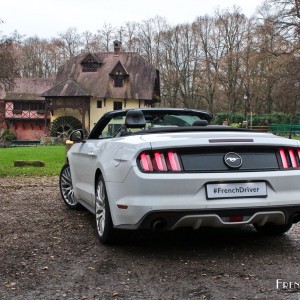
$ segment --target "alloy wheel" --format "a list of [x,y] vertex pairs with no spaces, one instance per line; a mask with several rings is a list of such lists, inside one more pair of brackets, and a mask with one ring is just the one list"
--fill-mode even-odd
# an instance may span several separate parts
[[98,233],[100,237],[103,236],[105,228],[105,196],[106,198],[105,188],[104,184],[102,180],[99,180],[97,187],[96,194],[96,224]]
[[70,207],[74,207],[78,205],[78,203],[75,198],[74,193],[72,181],[71,172],[70,168],[68,164],[66,164],[63,168],[60,175],[60,188],[62,197],[66,204]]

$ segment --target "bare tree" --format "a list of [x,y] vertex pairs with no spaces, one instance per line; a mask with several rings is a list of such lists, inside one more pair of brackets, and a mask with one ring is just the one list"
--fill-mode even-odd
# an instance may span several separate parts
[[275,97],[275,92],[282,79],[282,74],[284,71],[286,63],[290,61],[290,57],[299,50],[299,39],[296,33],[297,31],[297,23],[295,6],[295,2],[283,0],[279,1],[272,0],[269,2],[265,2],[263,6],[260,9],[260,17],[257,22],[255,34],[258,52],[257,59],[257,65],[259,66],[258,73],[260,77],[260,87],[258,91],[259,93],[260,103],[264,110],[268,113],[278,110],[281,105],[280,102],[286,102],[287,98],[281,98],[279,99]]
[[160,61],[160,52],[162,40],[162,33],[170,28],[169,26],[164,18],[157,16],[155,18],[149,19],[142,22],[139,26],[137,37],[139,42],[140,52],[149,63],[158,68]]
[[223,107],[230,111],[235,112],[240,109],[241,101],[241,94],[243,94],[242,70],[241,63],[241,53],[245,46],[244,42],[246,34],[247,19],[244,15],[240,13],[238,8],[234,7],[233,11],[217,12],[216,17],[216,25],[220,33],[220,39],[223,55],[220,62],[219,79],[223,89],[227,98],[223,103],[227,105]]
[[138,38],[138,36],[139,24],[136,22],[126,22],[124,27],[123,28],[123,35],[122,46],[125,52],[126,51],[131,52],[135,52],[139,53],[140,51],[140,42]]
[[56,74],[59,68],[67,59],[66,51],[65,50],[65,46],[64,42],[60,39],[56,38],[52,38],[49,44],[50,52],[50,56],[51,64],[53,68],[53,73]]
[[15,54],[14,44],[12,39],[1,39],[0,42],[0,83],[4,84],[5,89],[10,87],[13,86],[14,82],[14,78],[17,76],[18,72]]
[[176,106],[193,107],[200,107],[199,96],[199,86],[198,82],[200,66],[199,55],[199,45],[197,42],[197,32],[193,26],[188,24],[183,24],[170,29],[162,35],[160,59],[159,67],[162,73],[162,90],[167,99],[170,104],[176,104]]
[[[276,110],[279,111],[290,112],[294,117],[296,112],[300,110],[300,58],[296,55],[290,55],[282,68],[282,72],[280,75],[280,79],[274,89],[274,98],[278,100],[276,103]],[[281,100],[284,99],[284,101]]]
[[111,48],[116,35],[115,32],[115,28],[110,24],[104,24],[103,28],[99,30],[97,30],[97,36],[98,42],[102,51],[104,51],[109,52]]
[[92,46],[94,38],[94,36],[90,31],[86,31],[82,33],[83,45],[84,49],[89,52],[92,51]]
[[161,63],[159,67],[161,75],[161,80],[162,88],[161,86],[162,94],[163,106],[178,107],[182,106],[180,99],[180,79],[179,74],[176,67],[178,59],[178,53],[176,45],[178,40],[175,33],[174,29],[171,29],[163,33],[162,55]]
[[80,53],[80,51],[82,44],[81,35],[80,35],[75,27],[70,27],[72,28],[67,29],[67,31],[63,33],[60,33],[59,36],[64,46],[64,51],[65,59],[69,59],[74,57],[75,56]]
[[217,96],[219,81],[219,77],[220,61],[223,54],[223,47],[221,47],[220,31],[218,29],[215,25],[215,19],[212,17],[206,16],[197,18],[193,25],[197,33],[198,38],[197,42],[199,43],[200,51],[199,55],[200,59],[198,66],[198,72],[199,72],[197,82],[199,89],[198,96],[201,102],[202,107],[207,109],[213,112],[216,110],[217,100],[216,98]]
[[290,29],[293,28],[294,32],[298,32],[299,28],[299,22],[298,18],[299,10],[297,9],[297,5],[299,2],[299,0],[265,0],[262,6],[260,7],[259,12],[260,17],[264,20],[268,20],[268,22],[272,22],[278,29],[285,30],[287,29],[291,33]]

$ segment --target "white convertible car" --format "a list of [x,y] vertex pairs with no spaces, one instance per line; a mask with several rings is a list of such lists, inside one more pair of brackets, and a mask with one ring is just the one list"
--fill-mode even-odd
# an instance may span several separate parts
[[281,234],[289,230],[293,224],[300,221],[300,145],[298,141],[279,137],[272,134],[220,126],[209,125],[213,115],[204,111],[184,109],[136,109],[107,112],[99,121],[85,140],[81,130],[73,132],[69,138],[75,143],[68,152],[67,157],[68,163],[63,166],[60,176],[60,187],[62,198],[69,208],[85,207],[95,215],[97,232],[101,243],[109,243],[114,241],[121,230],[137,230],[141,229],[162,230],[175,230],[182,227],[197,229],[201,227],[223,227],[253,225],[258,232],[269,234]]

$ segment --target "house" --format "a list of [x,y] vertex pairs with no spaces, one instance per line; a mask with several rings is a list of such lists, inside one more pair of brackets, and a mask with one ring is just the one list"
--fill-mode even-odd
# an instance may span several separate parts
[[40,139],[43,135],[67,137],[72,130],[82,128],[88,133],[104,113],[113,110],[146,107],[151,107],[160,101],[160,85],[159,72],[137,53],[133,52],[121,52],[121,42],[114,41],[114,52],[96,53],[82,53],[70,60],[60,67],[55,79],[36,79],[22,78],[16,79],[14,88],[0,96],[0,99],[4,100],[4,119],[6,126],[16,131],[17,139],[28,140]]
[[14,81],[14,88],[5,92],[3,88],[0,98],[2,101],[2,113],[0,118],[2,125],[14,131],[18,140],[39,140],[45,133],[46,128],[50,125],[50,115],[46,114],[45,107],[45,99],[39,95],[54,85],[54,79],[40,79],[16,78]]
[[100,53],[82,53],[66,63],[59,70],[56,77],[54,86],[40,95],[45,98],[45,109],[51,116],[51,120],[52,124],[49,130],[51,135],[67,136],[71,131],[77,127],[82,128],[87,131],[91,130],[95,124],[104,113],[113,110],[126,109],[144,107],[151,107],[160,100],[160,91],[159,72],[137,53],[121,52],[121,44],[119,41],[114,41],[114,52]]

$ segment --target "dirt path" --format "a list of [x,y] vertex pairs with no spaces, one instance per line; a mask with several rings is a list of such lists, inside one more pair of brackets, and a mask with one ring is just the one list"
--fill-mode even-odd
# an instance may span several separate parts
[[[0,299],[189,299],[287,299],[300,300],[300,294],[300,270],[300,225],[296,225],[288,234],[278,238],[258,236],[250,227],[240,230],[202,230],[198,232],[182,231],[165,234],[143,233],[130,235],[127,240],[117,245],[108,247],[100,244],[96,235],[93,215],[84,210],[71,211],[66,208],[60,199],[57,177],[32,179],[25,178],[0,178],[1,209],[0,216]],[[284,291],[282,287],[287,282],[295,284]]]

